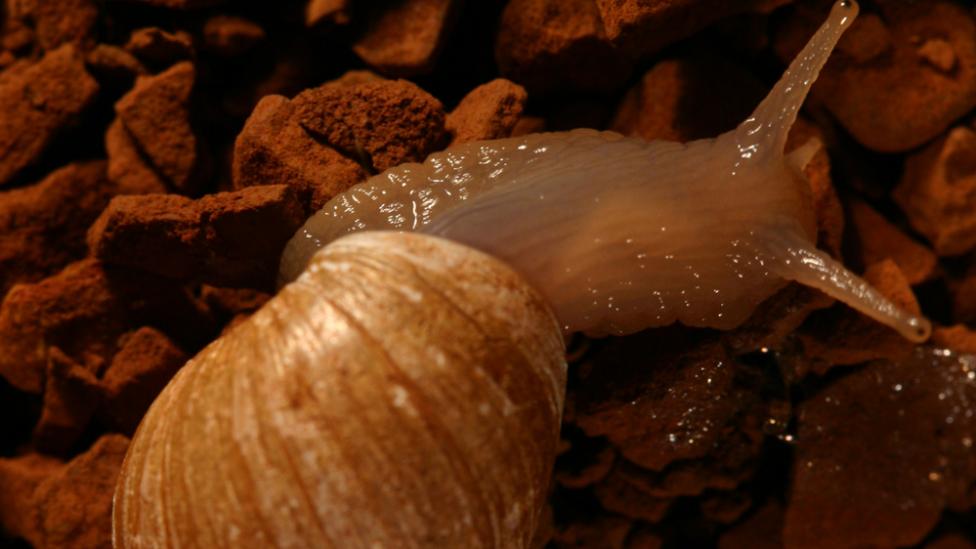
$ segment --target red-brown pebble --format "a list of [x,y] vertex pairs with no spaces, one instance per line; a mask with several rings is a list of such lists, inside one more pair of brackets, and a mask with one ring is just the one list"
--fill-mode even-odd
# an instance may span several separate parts
[[[838,304],[828,310],[812,315],[805,326],[798,332],[807,355],[821,362],[813,369],[821,373],[835,365],[850,365],[881,358],[894,359],[904,358],[911,354],[914,344],[892,329],[869,318],[842,304]],[[915,314],[920,314],[919,305],[904,274],[892,260],[887,259],[868,267],[863,276],[867,282],[900,308]]]
[[216,315],[227,321],[239,315],[248,315],[256,311],[271,298],[271,294],[248,288],[225,288],[203,285],[200,291],[200,298],[210,309]]
[[[629,90],[619,105],[610,128],[626,135],[640,137],[648,141],[658,139],[684,142],[718,135],[734,128],[751,113],[766,93],[764,86],[754,77],[737,65],[713,55],[696,54],[685,57],[660,61],[647,71],[636,86]],[[721,85],[723,93],[717,95],[714,90]]]
[[908,157],[902,179],[893,192],[894,199],[905,213],[911,225],[931,242],[935,252],[941,256],[964,254],[976,247],[976,132],[967,127],[960,126],[953,129],[944,137]]
[[0,300],[14,283],[37,281],[56,272],[71,261],[81,259],[86,253],[85,234],[88,228],[116,192],[116,187],[106,179],[105,162],[96,161],[69,165],[53,172],[41,182],[31,186],[0,193]]
[[619,468],[615,468],[608,476],[600,481],[594,488],[594,494],[604,509],[627,517],[652,523],[658,523],[665,516],[673,501],[669,498],[659,498],[642,490],[640,482],[635,482],[624,472]]
[[664,46],[693,34],[717,20],[752,9],[766,9],[781,2],[765,0],[751,0],[731,2],[718,0],[595,0],[608,40],[622,50],[624,54],[636,57],[655,52]]
[[37,487],[31,499],[31,506],[36,509],[39,537],[30,540],[35,546],[56,549],[92,549],[105,547],[105,543],[111,539],[111,521],[112,501],[115,485],[129,442],[128,438],[115,434],[107,434],[98,439],[89,450],[73,459],[62,469],[52,475]]
[[99,13],[98,6],[94,0],[33,0],[33,18],[36,36],[39,45],[47,51],[68,43],[74,44],[82,49],[86,49],[94,44],[94,33]]
[[[663,331],[612,340],[592,365],[586,365],[583,381],[576,395],[576,422],[589,436],[606,436],[627,460],[647,469],[661,470],[673,461],[702,457],[710,452],[738,413],[745,397],[734,386],[735,363],[717,339],[703,339],[697,334]],[[622,359],[641,356],[640,361]]]
[[166,67],[176,62],[192,59],[194,53],[191,35],[181,31],[171,33],[155,27],[147,27],[133,32],[124,47],[126,51],[138,58],[142,62],[155,67]]
[[38,540],[40,536],[37,510],[32,504],[32,498],[39,485],[65,466],[60,460],[33,452],[10,458],[0,458],[0,531],[29,540]]
[[108,168],[107,173],[110,180],[127,193],[134,194],[165,193],[169,190],[162,176],[153,169],[139,149],[133,138],[120,119],[116,118],[109,126],[105,138],[105,143],[108,159]]
[[55,347],[49,351],[42,413],[34,429],[33,440],[35,448],[45,452],[58,454],[67,451],[81,436],[94,412],[100,396],[97,375],[71,359]]
[[337,25],[344,25],[349,23],[351,19],[350,9],[351,0],[308,0],[305,13],[306,26],[314,26],[319,24],[330,23]]
[[81,54],[74,45],[67,44],[47,53],[36,63],[13,72],[9,68],[0,79],[0,112],[5,113],[0,118],[0,186],[10,182],[20,171],[36,162],[55,137],[79,118],[93,101],[98,91],[98,83],[86,72]]
[[176,195],[125,196],[114,199],[92,226],[87,239],[93,255],[109,264],[120,265],[147,271],[176,279],[199,280],[219,285],[240,285],[248,287],[269,287],[276,278],[279,256],[285,244],[305,219],[303,209],[294,192],[287,185],[267,185],[206,196],[196,201]]
[[207,156],[190,123],[190,98],[195,80],[195,70],[190,62],[181,62],[157,76],[140,77],[131,91],[116,103],[115,108],[118,118],[134,145],[145,157],[154,172],[159,174],[169,188],[184,194],[196,194],[208,171]]
[[445,126],[452,137],[451,145],[473,141],[504,138],[512,135],[525,107],[528,97],[523,87],[505,79],[496,79],[476,88],[467,94],[447,117]]
[[950,349],[956,352],[976,355],[976,332],[965,325],[959,324],[953,326],[941,327],[935,327],[932,332],[930,343],[939,347]]
[[39,394],[43,388],[48,354],[54,346],[93,372],[102,371],[116,351],[116,341],[135,322],[152,323],[189,340],[210,337],[206,315],[182,288],[165,279],[145,273],[136,274],[122,269],[108,267],[93,258],[67,265],[60,273],[34,284],[17,284],[10,290],[0,306],[0,375],[21,391]]
[[[935,0],[923,3],[884,0],[875,3],[880,10],[880,18],[865,14],[854,23],[848,36],[841,40],[840,51],[821,73],[812,92],[813,99],[823,102],[845,128],[863,145],[879,152],[902,152],[924,144],[941,133],[954,121],[976,106],[976,24],[966,8],[947,0]],[[791,60],[823,19],[824,11],[805,5],[797,8],[797,14],[778,34],[774,43],[781,60]],[[954,53],[955,67],[949,73],[933,65],[918,54],[917,45],[933,38],[943,40]]]
[[222,56],[231,57],[245,53],[253,48],[266,38],[265,31],[261,26],[247,19],[231,16],[214,16],[205,23],[203,31],[204,43],[207,50]]
[[443,142],[444,136],[445,111],[438,100],[415,85],[405,80],[389,81],[368,82],[352,85],[327,85],[307,90],[298,95],[292,102],[298,120],[304,129],[331,146],[351,157],[362,157],[363,161],[378,172],[405,162],[421,161]]
[[100,82],[107,82],[116,86],[129,88],[138,76],[147,75],[147,68],[134,56],[121,47],[104,44],[98,44],[86,54],[86,65],[90,71]]
[[163,333],[150,327],[144,327],[122,337],[118,351],[103,376],[104,403],[100,416],[116,430],[130,436],[155,398],[187,360],[188,356]]
[[791,486],[784,527],[784,546],[800,549],[818,547],[898,547],[918,544],[938,521],[945,506],[963,502],[976,474],[971,448],[975,426],[970,404],[976,396],[976,386],[970,378],[974,366],[953,357],[940,357],[931,349],[921,348],[910,358],[899,362],[875,361],[837,380],[800,405]]
[[593,0],[512,0],[507,3],[502,15],[495,50],[495,55],[502,75],[526,87],[531,94],[574,90],[603,92],[615,89],[625,82],[631,71],[631,62],[619,54],[606,39],[600,14]]
[[870,265],[890,258],[901,270],[909,284],[916,285],[929,279],[934,275],[937,265],[937,258],[933,252],[905,234],[862,200],[852,199],[848,203],[851,225],[852,243],[856,250],[861,265]]
[[375,6],[368,19],[366,32],[353,45],[352,49],[366,64],[387,75],[404,77],[429,72],[433,67],[462,3],[460,0],[405,0],[395,3]]
[[368,176],[368,172],[358,163],[312,137],[296,120],[295,110],[287,98],[270,94],[258,103],[236,140],[233,161],[233,181],[235,188],[283,183],[294,189],[309,213],[318,210],[332,197]]

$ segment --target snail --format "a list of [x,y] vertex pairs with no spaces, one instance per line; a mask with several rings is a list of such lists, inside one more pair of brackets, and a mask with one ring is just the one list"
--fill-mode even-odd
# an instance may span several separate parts
[[766,298],[792,279],[823,291],[918,342],[928,337],[929,322],[900,309],[815,246],[809,190],[801,171],[819,145],[812,142],[784,157],[786,135],[814,79],[859,9],[853,0],[839,0],[825,22],[754,113],[733,132],[686,144],[641,141],[606,132],[578,130],[467,144],[379,174],[334,198],[295,235],[281,258],[281,290],[266,306],[204,349],[181,370],[153,404],[133,438],[115,492],[112,539],[116,547],[529,547],[544,504],[558,440],[566,377],[565,333],[622,334],[675,322],[724,329],[736,327]]

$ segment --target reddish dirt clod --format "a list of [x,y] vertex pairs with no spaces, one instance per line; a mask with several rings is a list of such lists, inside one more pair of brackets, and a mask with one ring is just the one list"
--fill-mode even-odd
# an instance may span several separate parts
[[104,393],[104,403],[99,415],[115,429],[130,436],[154,399],[187,360],[188,356],[164,334],[150,327],[144,327],[122,337],[119,342],[119,350],[106,370],[101,382]]
[[181,280],[198,280],[220,285],[242,285],[250,287],[271,287],[277,272],[277,259],[287,241],[304,220],[303,209],[294,192],[286,185],[269,185],[210,195],[195,201],[176,195],[154,195],[119,197],[113,200],[92,227],[88,239],[93,255],[107,263],[134,268]]
[[350,157],[357,158],[377,172],[407,162],[421,161],[443,141],[445,116],[442,104],[435,98],[407,80],[358,83],[350,85],[327,85],[301,92],[291,103],[298,122],[309,133]]
[[74,361],[54,346],[49,352],[42,414],[34,430],[33,441],[36,448],[47,453],[60,454],[68,450],[83,433],[98,404],[99,392],[97,374]]
[[144,167],[153,172],[167,187],[183,194],[198,194],[201,183],[208,175],[208,159],[202,144],[195,134],[190,121],[190,99],[195,80],[195,68],[190,62],[181,62],[158,75],[138,78],[133,89],[115,104],[115,108],[121,127],[141,158],[145,159]]
[[170,33],[155,27],[148,27],[134,31],[125,45],[125,50],[150,66],[163,68],[177,62],[192,59],[194,50],[191,36],[184,32]]
[[0,76],[0,109],[4,114],[0,119],[0,186],[10,182],[19,172],[37,161],[53,139],[80,116],[93,101],[98,91],[98,83],[86,72],[81,54],[75,46],[68,44],[46,53],[38,62],[28,66],[20,66],[18,70],[9,69]]
[[[450,25],[462,3],[460,0],[406,0],[376,9],[368,19],[366,32],[353,45],[353,51],[369,65],[382,73],[392,76],[411,76],[428,72],[432,69],[449,32]],[[343,8],[339,6],[331,10],[324,10],[328,13],[341,13]]]
[[934,276],[937,264],[937,258],[933,252],[907,235],[864,202],[860,200],[850,200],[848,204],[851,226],[852,240],[862,265],[870,265],[890,258],[900,269],[909,283],[913,285],[921,283]]
[[241,55],[254,47],[264,40],[266,36],[264,29],[252,21],[240,17],[224,16],[215,16],[206,21],[203,31],[205,48],[221,56],[230,57]]
[[285,184],[294,189],[304,205],[307,214],[317,210],[333,196],[367,177],[368,173],[358,162],[321,143],[313,137],[298,123],[294,107],[285,97],[272,95],[264,97],[257,105],[236,140],[233,159],[233,181],[236,188],[275,183]]
[[446,130],[452,135],[451,145],[472,141],[503,138],[511,136],[520,120],[528,98],[526,91],[523,87],[504,79],[497,79],[480,86],[468,93],[446,119]]
[[33,282],[55,273],[70,262],[84,257],[86,250],[84,236],[87,229],[118,189],[106,179],[104,162],[97,161],[70,165],[53,172],[40,183],[18,189],[0,192],[0,295],[4,295],[14,283]]
[[893,197],[905,213],[911,225],[931,242],[936,253],[940,255],[959,255],[976,247],[976,132],[967,127],[955,127],[944,137],[908,157],[903,177],[893,193]]

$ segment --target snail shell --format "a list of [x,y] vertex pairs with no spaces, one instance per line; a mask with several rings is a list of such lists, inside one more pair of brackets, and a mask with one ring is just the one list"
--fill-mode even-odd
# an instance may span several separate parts
[[115,495],[112,541],[118,547],[528,547],[544,502],[558,438],[566,374],[562,336],[557,321],[543,299],[504,263],[473,249],[425,235],[372,232],[338,239],[314,257],[308,269],[257,313],[193,358],[158,398],[139,427],[125,461]]

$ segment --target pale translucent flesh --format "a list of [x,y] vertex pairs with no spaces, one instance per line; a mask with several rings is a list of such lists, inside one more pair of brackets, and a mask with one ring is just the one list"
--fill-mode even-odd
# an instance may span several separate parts
[[487,252],[508,262],[546,297],[567,332],[624,334],[677,321],[687,325],[731,329],[745,320],[757,305],[792,279],[822,291],[918,342],[928,337],[929,321],[900,309],[813,244],[814,224],[809,188],[800,172],[815,148],[808,145],[784,157],[786,136],[810,87],[839,38],[857,14],[856,2],[844,0],[836,2],[830,15],[755,112],[736,129],[718,137],[684,144],[626,138],[615,133],[578,130],[466,144],[431,156],[422,164],[405,164],[382,173],[336,197],[309,219],[288,245],[281,261],[282,283],[295,279],[318,249],[347,233],[365,230],[417,231],[451,239]]

